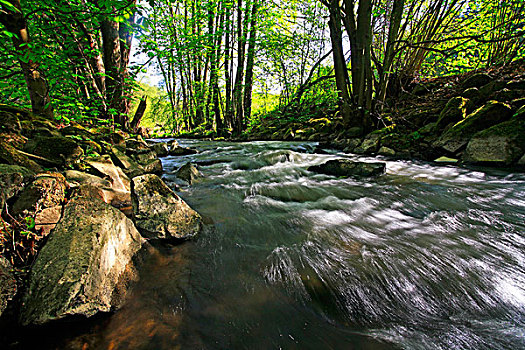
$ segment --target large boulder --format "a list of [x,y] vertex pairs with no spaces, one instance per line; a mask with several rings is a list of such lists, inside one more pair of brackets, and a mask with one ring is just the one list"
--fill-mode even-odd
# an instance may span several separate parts
[[504,165],[510,165],[518,161],[522,157],[525,152],[525,120],[512,119],[512,120],[498,124],[492,127],[475,134],[468,144],[463,157],[464,161],[468,163],[481,164]]
[[450,99],[444,108],[441,112],[437,121],[436,127],[441,130],[451,123],[456,123],[462,120],[466,117],[467,105],[469,100],[460,96],[458,96]]
[[20,318],[23,325],[40,324],[74,315],[91,316],[99,312],[107,312],[117,308],[121,305],[126,282],[131,277],[129,273],[132,269],[132,258],[142,246],[143,240],[131,221],[116,209],[99,200],[81,197],[76,197],[67,204],[64,210],[64,216],[51,235],[45,246],[41,250],[32,268],[27,291],[24,295]]
[[202,227],[202,217],[170,189],[158,176],[151,174],[146,174],[132,179],[132,199],[134,220],[137,227],[143,235],[148,238],[159,239],[188,239],[198,234]]
[[194,165],[189,162],[182,166],[176,171],[175,175],[179,178],[187,182],[191,185],[193,181],[197,178],[201,176],[200,172],[199,171]]
[[0,214],[3,210],[6,201],[13,197],[23,189],[25,185],[31,181],[34,176],[34,172],[26,168],[20,166],[14,165],[0,164]]
[[22,166],[31,170],[31,171],[38,172],[44,171],[42,167],[34,161],[30,159],[25,155],[21,153],[15,148],[6,142],[0,139],[0,163],[5,163],[11,165],[17,165]]
[[65,199],[67,187],[67,182],[63,175],[59,173],[42,173],[35,176],[35,179],[29,186],[25,187],[15,202],[12,207],[12,213],[15,215],[29,216],[34,217],[36,214],[44,209],[62,205]]
[[168,143],[158,142],[156,143],[154,143],[151,147],[156,154],[160,157],[166,156],[169,154],[169,150]]
[[122,168],[124,171],[130,178],[144,174],[145,171],[141,165],[133,159],[126,154],[125,151],[118,146],[111,147],[110,153],[111,157],[115,164]]
[[169,153],[170,156],[174,156],[189,155],[198,153],[198,151],[194,149],[189,148],[185,147],[178,146],[170,148]]
[[0,317],[7,307],[8,303],[13,299],[16,294],[17,290],[17,284],[14,275],[12,266],[8,260],[1,256],[0,257]]
[[446,131],[434,144],[434,148],[440,148],[450,153],[454,154],[463,149],[473,135],[480,131],[507,120],[511,117],[512,110],[509,106],[503,103],[495,101],[489,101],[487,104],[475,111]]
[[491,76],[486,73],[475,73],[463,81],[462,85],[464,89],[475,87],[479,88],[491,82],[493,79]]
[[323,164],[316,166],[312,166],[307,169],[310,171],[340,177],[368,177],[377,176],[385,173],[386,167],[386,163],[380,162],[361,162],[344,159],[338,159],[334,160],[331,160]]
[[42,136],[38,136],[25,143],[24,151],[41,157],[56,164],[65,165],[73,163],[81,157],[84,153],[81,147],[77,143],[77,142],[69,138],[60,136],[50,137]]
[[126,185],[122,186],[120,181],[113,181],[89,174],[73,170],[69,170],[65,172],[65,176],[68,182],[74,189],[74,195],[82,194],[84,196],[89,193],[109,204],[121,210],[127,215],[131,215],[131,192]]
[[373,154],[377,152],[380,146],[381,136],[383,136],[379,133],[372,133],[368,135],[367,135],[365,139],[363,141],[360,146],[354,149],[353,152],[359,154]]
[[86,163],[88,164],[100,174],[106,178],[111,182],[111,187],[117,190],[130,191],[130,180],[122,170],[121,168],[114,165],[109,156],[103,156],[96,159],[91,160],[87,160]]

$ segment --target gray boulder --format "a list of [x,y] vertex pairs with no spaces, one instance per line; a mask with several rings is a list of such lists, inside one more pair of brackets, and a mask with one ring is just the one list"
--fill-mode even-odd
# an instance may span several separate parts
[[91,316],[99,312],[107,312],[119,307],[122,303],[126,283],[132,276],[128,273],[132,271],[132,258],[141,247],[144,241],[130,220],[118,210],[99,200],[81,197],[76,197],[65,206],[63,217],[40,252],[32,268],[29,279],[29,286],[24,296],[20,319],[23,325],[40,324],[74,315]]
[[164,143],[160,142],[158,143],[154,143],[151,147],[156,154],[160,157],[166,156],[169,154],[169,150],[168,143]]
[[136,226],[145,237],[156,239],[187,239],[193,237],[199,233],[202,227],[202,217],[170,189],[158,176],[151,174],[147,174],[133,178],[132,183],[132,193],[133,215]]
[[198,151],[194,149],[192,149],[185,147],[178,146],[170,148],[169,153],[170,156],[174,156],[189,155],[198,153]]
[[489,101],[487,104],[473,112],[464,119],[453,126],[444,133],[433,145],[436,148],[440,148],[450,153],[456,153],[465,147],[472,136],[478,132],[507,120],[511,117],[511,108],[506,104],[495,101]]
[[8,303],[13,299],[17,291],[17,285],[16,280],[14,276],[12,266],[8,260],[1,256],[0,257],[0,317],[7,307]]
[[510,165],[518,161],[525,152],[525,121],[521,120],[513,119],[512,120],[498,124],[492,127],[477,133],[469,142],[463,157],[464,161],[468,163],[480,164],[503,165]]
[[375,162],[371,163],[354,161],[346,159],[337,159],[335,160],[331,160],[323,164],[316,166],[312,166],[307,169],[310,171],[340,177],[370,177],[384,174],[386,169],[386,163],[380,162]]
[[197,168],[192,164],[188,162],[177,170],[175,174],[179,178],[187,182],[191,185],[193,181],[197,178],[201,176],[201,174]]

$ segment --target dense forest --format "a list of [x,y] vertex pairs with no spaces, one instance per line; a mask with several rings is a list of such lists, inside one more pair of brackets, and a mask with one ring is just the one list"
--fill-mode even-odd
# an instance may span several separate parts
[[146,0],[0,0],[0,345],[12,349],[497,349],[525,348],[525,43],[525,1],[521,0]]
[[[34,112],[61,120],[79,120],[113,124],[126,129],[136,129],[147,104],[144,126],[156,127],[157,134],[173,135],[188,132],[211,136],[240,136],[265,120],[283,118],[291,122],[323,117],[342,118],[345,127],[360,127],[363,134],[392,123],[382,114],[401,94],[421,79],[448,76],[483,68],[504,65],[524,57],[524,2],[517,0],[466,0],[426,1],[422,0],[265,2],[257,0],[172,1],[168,0],[132,1],[109,1],[71,0],[54,2],[1,0],[2,38],[0,72],[1,95],[4,103],[32,107]],[[139,83],[145,72],[158,76],[158,86],[152,87]]]

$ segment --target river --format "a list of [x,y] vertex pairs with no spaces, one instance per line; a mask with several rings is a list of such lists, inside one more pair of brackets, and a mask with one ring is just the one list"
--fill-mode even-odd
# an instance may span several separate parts
[[[195,240],[181,245],[152,247],[141,265],[140,277],[123,309],[65,337],[57,343],[63,348],[161,349],[525,349],[525,175],[501,170],[469,169],[408,161],[387,161],[387,174],[373,179],[340,179],[308,172],[306,167],[341,157],[365,160],[374,159],[336,153],[312,154],[315,144],[290,142],[231,143],[181,140],[181,145],[196,148],[201,152],[195,155],[163,158],[165,182],[181,185],[180,195],[205,218],[208,228]],[[173,172],[188,161],[198,164],[203,177],[188,186],[177,180]]]

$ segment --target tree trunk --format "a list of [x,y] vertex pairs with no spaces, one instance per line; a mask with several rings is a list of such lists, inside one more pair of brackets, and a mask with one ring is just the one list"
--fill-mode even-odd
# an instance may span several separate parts
[[147,105],[147,96],[143,96],[140,101],[139,105],[132,121],[130,125],[130,129],[133,133],[137,133],[138,131],[139,125],[145,112]]
[[120,76],[121,62],[120,40],[119,31],[119,23],[105,17],[101,22],[101,30],[103,42],[104,61],[104,65],[107,77],[106,82],[106,98],[108,102],[108,113],[113,116],[115,122],[119,121],[118,113],[120,112],[120,98],[122,94],[122,89]]
[[29,59],[31,53],[29,44],[30,38],[26,21],[21,9],[20,0],[7,0],[20,11],[15,12],[7,10],[0,14],[0,23],[3,24],[7,31],[14,34],[12,37],[13,44],[19,56],[20,65],[24,75],[29,94],[33,112],[37,114],[52,118],[54,115],[49,96],[49,88],[43,75],[39,70],[39,63]]
[[252,100],[253,78],[253,70],[255,58],[255,51],[256,37],[257,27],[256,29],[257,21],[257,17],[258,5],[257,0],[254,0],[252,7],[250,30],[250,36],[248,40],[248,51],[246,68],[246,72],[244,92],[244,108],[245,120],[249,120],[251,116]]

